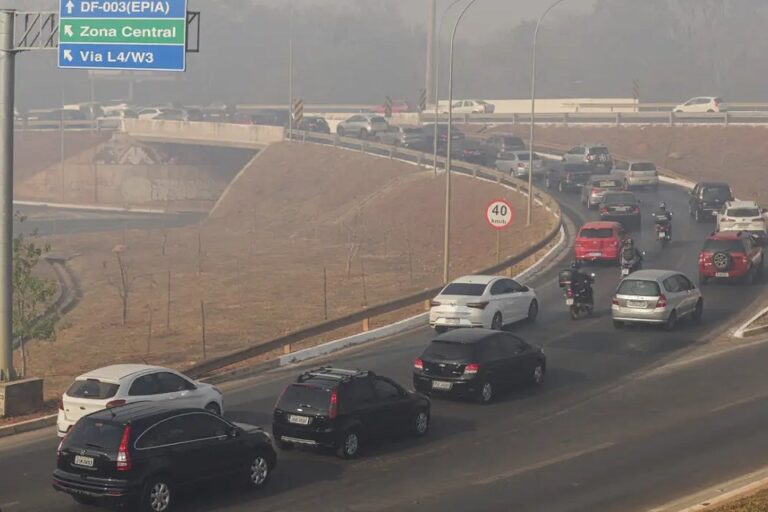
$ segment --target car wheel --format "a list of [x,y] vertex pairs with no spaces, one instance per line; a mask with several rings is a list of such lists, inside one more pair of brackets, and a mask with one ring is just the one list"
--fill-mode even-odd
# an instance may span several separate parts
[[613,320],[613,327],[616,329],[622,329],[625,325],[626,324],[622,321],[617,320]]
[[694,321],[698,323],[702,321],[703,315],[703,300],[699,299],[697,303],[692,317]]
[[527,320],[530,322],[535,322],[536,319],[538,315],[539,310],[538,303],[536,299],[533,299],[530,304],[529,307],[528,311]]
[[218,404],[212,402],[205,406],[205,410],[206,410],[216,415],[221,415],[221,409]]
[[340,127],[337,127],[337,135],[341,137],[343,137],[345,136],[345,132],[343,128],[343,127],[338,126]]
[[503,320],[501,312],[497,312],[493,317],[491,324],[491,329],[494,330],[502,330],[503,324]]
[[486,404],[490,403],[493,399],[494,395],[494,390],[493,386],[489,381],[485,381],[482,385],[479,391],[478,396],[478,402],[481,404]]
[[171,487],[167,478],[152,478],[146,484],[142,492],[140,503],[140,510],[143,512],[166,512],[171,509],[172,501],[172,494]]
[[545,377],[546,369],[543,363],[539,362],[533,369],[532,377],[532,381],[533,385],[538,386],[542,385]]
[[269,481],[271,474],[271,467],[270,462],[264,454],[260,453],[256,453],[251,458],[249,468],[247,474],[249,487],[253,489],[262,489]]
[[359,433],[355,430],[348,430],[343,436],[337,451],[339,456],[345,459],[352,459],[358,456],[360,446],[360,440]]
[[414,418],[413,423],[414,434],[419,437],[426,435],[429,429],[429,424],[430,420],[428,412],[424,410],[419,410]]
[[676,311],[673,310],[670,314],[667,320],[664,325],[664,329],[667,331],[671,331],[675,329],[677,322],[677,316]]

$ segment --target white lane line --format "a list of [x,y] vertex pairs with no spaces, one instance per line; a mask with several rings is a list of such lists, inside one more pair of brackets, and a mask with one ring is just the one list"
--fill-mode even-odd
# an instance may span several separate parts
[[496,474],[494,476],[474,481],[472,485],[489,485],[504,480],[510,479],[525,473],[541,469],[548,466],[564,462],[614,446],[616,442],[607,442],[589,448],[568,453],[555,457],[524,467],[515,469],[508,472]]
[[14,507],[20,505],[21,503],[17,501],[13,501],[15,502],[3,503],[5,504],[0,504],[0,511],[4,510],[8,508]]
[[763,393],[748,397],[719,406],[710,410],[711,413],[715,413],[723,411],[737,406],[746,404],[755,401],[763,399],[768,398],[768,393]]

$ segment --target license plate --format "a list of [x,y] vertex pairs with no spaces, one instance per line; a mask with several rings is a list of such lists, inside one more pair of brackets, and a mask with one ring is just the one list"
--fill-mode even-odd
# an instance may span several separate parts
[[432,387],[433,389],[444,390],[449,390],[453,387],[451,382],[439,381],[432,381]]
[[92,457],[76,455],[74,459],[74,464],[80,466],[89,467],[93,467],[94,463],[94,458]]
[[572,306],[574,303],[574,299],[572,298],[567,298],[566,301],[566,305],[568,306]]
[[729,273],[725,272],[717,272],[716,274],[715,272],[715,277],[729,277]]
[[588,254],[590,255],[588,256],[593,257],[598,257],[602,256],[602,252],[592,252]]
[[631,300],[627,301],[627,306],[631,308],[640,308],[645,309],[646,307],[646,302],[642,301],[634,301]]
[[621,274],[622,272],[622,276],[626,276],[629,275],[629,268],[623,268]]
[[308,425],[310,422],[310,418],[305,416],[293,415],[289,415],[288,418],[289,423],[297,424],[302,425]]
[[659,232],[658,235],[658,239],[664,239],[666,236],[667,235],[663,232]]

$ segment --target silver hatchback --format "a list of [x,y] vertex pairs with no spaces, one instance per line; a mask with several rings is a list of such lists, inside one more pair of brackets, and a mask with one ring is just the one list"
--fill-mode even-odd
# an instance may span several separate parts
[[384,117],[374,114],[358,114],[352,116],[346,120],[339,123],[336,130],[339,136],[344,136],[364,138],[370,138],[374,137],[379,133],[389,130],[389,125],[387,121]]
[[668,331],[674,329],[680,319],[690,317],[698,322],[702,317],[704,304],[702,294],[689,278],[679,272],[664,270],[640,270],[629,275],[621,281],[612,300],[612,320],[615,328],[621,328],[627,323],[646,323],[663,325]]

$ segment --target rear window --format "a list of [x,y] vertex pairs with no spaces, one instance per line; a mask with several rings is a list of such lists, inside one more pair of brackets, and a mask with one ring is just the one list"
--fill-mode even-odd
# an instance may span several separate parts
[[279,400],[277,407],[286,410],[294,410],[297,408],[310,408],[319,411],[326,411],[330,404],[331,390],[321,387],[305,384],[295,384],[287,387]]
[[510,146],[524,146],[524,143],[521,138],[517,137],[504,137],[503,140],[505,145]]
[[725,201],[731,199],[731,193],[729,188],[721,187],[708,187],[703,190],[702,194],[703,200],[715,200],[717,199]]
[[618,295],[625,295],[640,296],[655,297],[660,295],[660,290],[657,282],[653,281],[629,279],[625,279],[620,285],[617,292]]
[[617,188],[621,188],[622,184],[619,180],[598,180],[593,182],[593,185],[597,187],[606,189]]
[[441,295],[475,296],[481,296],[486,288],[487,284],[459,283],[450,283],[441,293]]
[[613,238],[614,234],[613,229],[609,228],[585,228],[580,231],[579,236],[580,238],[597,239],[604,239]]
[[458,361],[467,360],[474,357],[474,345],[453,342],[439,341],[432,341],[425,351],[423,355],[435,359]]
[[119,388],[118,384],[102,382],[96,379],[88,379],[84,380],[76,380],[69,388],[66,393],[69,396],[75,398],[82,398],[100,400],[111,398],[116,394]]
[[724,240],[710,239],[705,242],[703,250],[709,252],[718,252],[722,251],[729,252],[743,252],[744,250],[743,242],[738,239]]
[[609,154],[609,152],[607,148],[603,147],[593,147],[589,149],[589,154],[596,155],[605,154]]
[[116,450],[122,437],[123,429],[123,425],[104,421],[88,417],[84,417],[78,421],[68,434],[66,441],[66,446],[90,447]]
[[655,164],[648,162],[642,162],[640,163],[635,163],[631,165],[631,170],[634,171],[656,171],[656,169]]
[[604,198],[604,203],[609,204],[621,204],[636,203],[636,199],[634,195],[630,193],[613,193],[609,194],[606,194]]
[[756,208],[734,208],[728,209],[726,215],[730,217],[758,217],[761,215],[760,211]]

